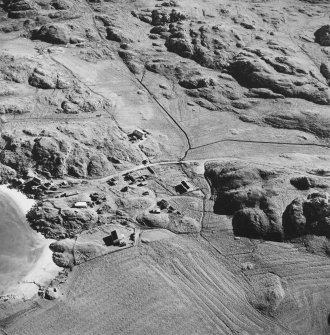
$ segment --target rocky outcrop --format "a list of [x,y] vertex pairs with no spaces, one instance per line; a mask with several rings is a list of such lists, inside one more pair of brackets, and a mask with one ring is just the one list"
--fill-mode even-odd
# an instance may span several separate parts
[[282,236],[281,228],[277,225],[272,223],[269,219],[265,212],[257,208],[245,208],[238,211],[234,214],[232,222],[234,234],[238,236],[243,236],[251,238],[271,240],[281,240]]
[[181,21],[186,19],[186,15],[174,9],[170,11],[164,10],[156,10],[156,9],[152,11],[151,16],[152,19],[151,24],[155,26],[163,25],[176,22]]
[[155,214],[146,212],[141,215],[137,217],[137,221],[140,223],[149,227],[155,227],[164,228],[164,229],[168,228],[170,221],[169,215],[166,213]]
[[40,202],[32,208],[27,215],[27,216],[32,228],[40,232],[45,236],[51,238],[56,238],[66,236],[74,236],[74,235],[97,225],[98,221],[98,214],[92,209],[84,209],[62,208],[55,207],[53,202],[42,203]]
[[70,82],[65,79],[64,80],[63,74],[58,73],[54,71],[47,70],[41,67],[37,67],[30,76],[28,80],[29,84],[32,86],[43,89],[66,89],[70,87],[71,86]]
[[32,1],[28,0],[8,0],[4,1],[4,7],[5,9],[8,13],[8,17],[13,19],[26,18],[32,17],[37,15],[37,8],[36,4]]
[[[14,169],[22,176],[26,175],[30,167],[46,177],[62,177],[66,175],[70,175],[76,177],[88,177],[105,176],[115,172],[121,165],[113,163],[114,159],[127,164],[135,164],[142,160],[142,154],[130,146],[128,141],[114,124],[108,123],[106,126],[85,129],[85,133],[78,127],[72,131],[73,127],[70,131],[65,127],[59,127],[59,131],[48,132],[44,131],[32,135],[24,134],[18,138],[11,134],[2,134],[3,141],[0,154],[0,162],[5,165]],[[91,145],[90,132],[93,132],[93,146]]]
[[50,249],[52,250],[53,254],[53,259],[54,263],[60,267],[67,268],[71,268],[75,265],[74,254],[74,246],[76,241],[73,239],[64,239],[50,244]]
[[39,29],[33,31],[32,35],[32,39],[36,39],[39,40],[53,44],[66,44],[70,43],[70,34],[68,30],[65,25],[55,23],[53,24],[48,24],[43,26]]
[[[255,167],[251,167],[246,164],[234,163],[218,163],[207,163],[205,167],[205,177],[209,180],[214,198],[214,212],[223,215],[233,215],[232,223],[234,234],[252,238],[260,238],[278,241],[282,240],[282,226],[280,209],[277,203],[272,197],[277,192],[269,185],[271,180],[277,177],[277,173],[271,169],[267,169]],[[265,188],[267,185],[267,192]]]
[[306,199],[295,199],[286,209],[283,215],[283,227],[286,239],[289,239],[311,234],[322,236],[330,237],[330,214],[329,195],[326,193],[317,193],[319,192],[310,194]]
[[112,27],[108,27],[106,30],[107,34],[106,38],[111,41],[113,41],[123,43],[130,43],[133,41],[119,30],[116,30],[116,29]]
[[69,1],[63,0],[55,0],[51,1],[51,6],[57,10],[66,10],[71,8],[72,6],[72,5]]
[[71,239],[65,239],[51,244],[50,247],[53,252],[53,260],[55,264],[61,267],[66,268],[72,268],[73,266],[81,264],[87,261],[96,257],[107,253],[107,247],[91,241],[92,242],[77,242]]
[[54,287],[48,287],[45,292],[45,299],[50,300],[54,300],[59,298],[60,296],[60,292],[58,288]]
[[318,71],[313,64],[308,61],[302,61],[299,57],[281,55],[272,53],[266,50],[254,49],[247,49],[240,53],[234,58],[229,67],[230,74],[242,85],[249,88],[264,88],[269,89],[276,93],[280,94],[286,97],[291,97],[305,99],[318,104],[322,104],[326,105],[330,104],[330,91],[327,85],[319,79]]
[[200,232],[201,226],[199,222],[192,218],[185,216],[178,215],[174,214],[163,213],[157,214],[146,212],[137,217],[137,221],[141,224],[150,227],[156,227],[160,228],[167,229],[175,233],[193,233]]
[[320,67],[320,71],[323,76],[326,80],[329,86],[330,86],[330,63],[326,62],[328,63],[321,63]]
[[256,276],[251,284],[254,289],[255,296],[250,296],[249,299],[254,307],[263,313],[268,314],[272,316],[280,306],[280,305],[285,298],[286,294],[285,290],[282,284],[281,278],[275,274],[269,273],[268,274]]
[[298,176],[290,179],[290,183],[295,187],[300,190],[307,190],[311,188],[312,187],[316,186],[316,184],[315,180],[306,176]]

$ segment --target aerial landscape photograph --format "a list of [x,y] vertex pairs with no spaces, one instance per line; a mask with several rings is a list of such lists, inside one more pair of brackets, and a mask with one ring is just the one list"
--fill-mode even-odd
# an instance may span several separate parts
[[330,335],[330,0],[0,0],[0,335]]

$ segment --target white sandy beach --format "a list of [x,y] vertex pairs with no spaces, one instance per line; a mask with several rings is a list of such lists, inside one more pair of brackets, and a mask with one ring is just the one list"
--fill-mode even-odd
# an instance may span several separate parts
[[[37,234],[40,241],[36,248],[43,248],[40,256],[32,266],[26,275],[19,282],[15,283],[9,288],[6,291],[6,295],[10,296],[12,295],[18,298],[31,299],[38,291],[38,285],[46,285],[62,270],[52,260],[52,253],[48,246],[55,240],[45,239],[41,234]],[[6,185],[0,185],[0,192],[4,194],[14,202],[18,208],[22,211],[24,215],[28,212],[33,205],[35,201],[27,198],[24,194],[13,189],[9,189]]]

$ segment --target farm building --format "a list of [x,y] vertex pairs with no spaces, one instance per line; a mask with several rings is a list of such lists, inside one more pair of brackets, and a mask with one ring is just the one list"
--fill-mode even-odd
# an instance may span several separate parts
[[80,201],[78,203],[77,201],[74,205],[74,208],[84,208],[84,209],[88,208],[88,206],[86,202]]
[[139,129],[135,129],[132,134],[132,136],[136,137],[137,139],[142,140],[146,135],[147,134],[143,131]]
[[192,188],[193,188],[191,184],[185,181],[182,181],[181,183],[175,186],[176,193],[177,192],[181,194],[182,194],[188,191],[188,190],[192,190]]

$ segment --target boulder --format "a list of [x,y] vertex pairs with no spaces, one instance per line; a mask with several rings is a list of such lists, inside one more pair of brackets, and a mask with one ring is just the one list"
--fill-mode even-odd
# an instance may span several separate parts
[[55,300],[55,299],[59,298],[60,294],[59,289],[55,287],[48,287],[45,292],[45,299],[51,300]]
[[75,265],[74,254],[73,250],[76,242],[74,239],[65,239],[52,243],[50,246],[51,251],[52,249],[53,255],[53,260],[56,265],[60,267],[67,268],[71,268]]
[[315,42],[321,45],[322,46],[330,46],[330,25],[325,25],[320,28],[314,33],[315,38]]
[[296,188],[300,190],[307,190],[314,186],[315,184],[315,182],[308,177],[306,176],[298,176],[290,179],[290,183]]
[[194,49],[187,37],[186,39],[181,37],[177,38],[178,37],[172,37],[167,40],[165,44],[169,52],[173,52],[185,58],[191,58],[194,54]]
[[32,39],[35,39],[54,44],[66,44],[70,43],[70,35],[68,30],[65,26],[60,24],[54,23],[55,24],[50,24],[44,25],[38,30],[33,31],[32,35]]
[[107,32],[107,36],[106,37],[108,40],[123,43],[131,43],[132,41],[131,39],[125,36],[124,36],[122,32],[112,27],[107,27],[106,32]]
[[10,12],[17,11],[22,11],[33,10],[34,8],[33,2],[29,0],[11,0],[9,1],[5,1],[5,6],[6,10]]

